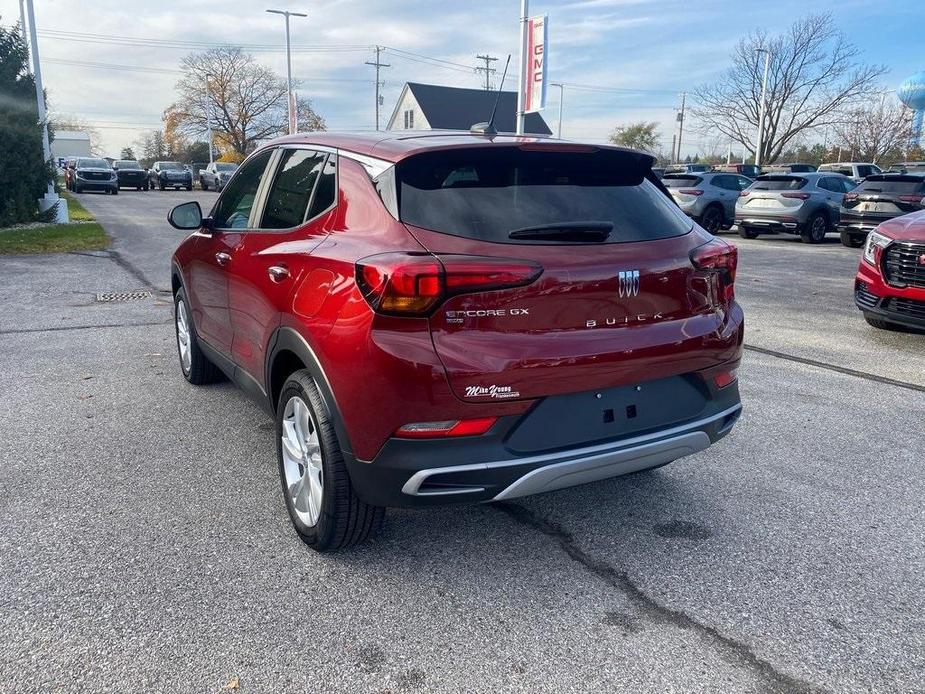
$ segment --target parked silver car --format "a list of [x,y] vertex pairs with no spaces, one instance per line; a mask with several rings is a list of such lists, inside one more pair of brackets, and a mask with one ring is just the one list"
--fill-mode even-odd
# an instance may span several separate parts
[[730,229],[734,219],[736,202],[741,192],[752,184],[752,180],[739,174],[703,172],[701,173],[668,173],[662,179],[662,183],[666,186],[681,210],[694,219],[704,228],[715,235],[720,229]]
[[868,176],[882,173],[881,169],[875,164],[863,162],[840,162],[838,163],[826,163],[819,166],[817,170],[820,173],[838,173],[852,179],[858,184]]
[[740,237],[751,239],[763,232],[782,232],[800,235],[805,243],[821,243],[827,233],[834,231],[839,219],[839,211],[844,194],[854,189],[855,184],[852,179],[837,173],[814,173],[762,175],[746,190],[741,193],[735,208],[735,222],[738,226]]

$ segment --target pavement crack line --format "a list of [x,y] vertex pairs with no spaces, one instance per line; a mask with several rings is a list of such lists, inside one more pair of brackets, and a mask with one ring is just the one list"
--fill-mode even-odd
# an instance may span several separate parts
[[779,671],[771,663],[757,655],[749,646],[723,634],[714,627],[701,623],[683,612],[662,605],[637,586],[625,571],[621,571],[591,556],[579,547],[570,533],[557,524],[541,517],[520,505],[504,502],[493,504],[517,522],[533,529],[554,540],[571,559],[605,583],[621,592],[635,604],[643,614],[655,621],[669,624],[698,634],[714,642],[724,652],[737,662],[762,678],[768,686],[768,691],[784,693],[822,693],[826,690]]
[[147,289],[157,293],[165,293],[166,291],[154,285],[147,277],[144,272],[122,256],[118,251],[109,250],[110,259],[144,285]]
[[925,392],[925,386],[898,380],[824,362],[751,345],[745,344],[744,349],[781,359],[803,364],[883,384],[920,392]]
[[80,330],[106,329],[119,328],[146,327],[166,325],[173,324],[173,319],[166,321],[156,321],[128,323],[92,324],[65,326],[57,326],[37,328],[15,329],[0,329],[0,335],[9,335]]

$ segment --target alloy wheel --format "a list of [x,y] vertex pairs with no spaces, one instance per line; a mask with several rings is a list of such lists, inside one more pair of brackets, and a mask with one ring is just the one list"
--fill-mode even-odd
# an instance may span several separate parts
[[185,303],[182,299],[177,302],[176,313],[176,322],[177,338],[182,370],[186,375],[190,371],[192,359],[190,324]]
[[322,455],[318,428],[309,407],[300,396],[292,396],[286,404],[283,413],[281,438],[285,488],[295,514],[302,523],[308,527],[312,527],[316,525],[320,516],[323,497],[323,478]]
[[813,221],[811,229],[811,235],[814,241],[820,242],[825,239],[826,229],[826,222],[824,218],[818,215]]

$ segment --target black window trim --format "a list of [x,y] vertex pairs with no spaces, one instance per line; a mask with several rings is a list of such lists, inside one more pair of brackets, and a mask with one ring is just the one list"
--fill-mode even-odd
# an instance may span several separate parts
[[[227,233],[244,233],[250,231],[256,231],[252,227],[254,216],[254,212],[258,205],[262,208],[262,194],[266,184],[267,177],[266,175],[271,166],[275,172],[278,156],[278,150],[274,148],[264,168],[261,181],[255,194],[255,198],[248,219],[248,226],[245,228],[236,228],[215,226],[214,230]],[[210,218],[214,219],[216,210],[223,197],[230,188],[231,183],[251,157],[254,157],[266,151],[264,148],[254,153],[240,165],[235,174],[216,199],[210,211]]]

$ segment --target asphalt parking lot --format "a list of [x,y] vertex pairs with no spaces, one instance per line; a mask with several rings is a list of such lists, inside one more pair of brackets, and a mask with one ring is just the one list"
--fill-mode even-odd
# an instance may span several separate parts
[[[632,691],[788,692],[923,691],[925,679],[925,444],[925,336],[872,330],[853,306],[851,291],[859,250],[842,248],[833,234],[823,246],[804,246],[797,237],[728,238],[741,249],[737,293],[747,315],[746,353],[740,374],[745,413],[733,433],[714,447],[657,471],[497,505],[389,512],[384,532],[370,544],[333,556],[314,555],[292,532],[282,503],[270,420],[228,383],[197,389],[186,384],[177,366],[169,294],[169,254],[183,236],[163,221],[170,206],[193,197],[208,203],[215,193],[125,191],[117,197],[84,194],[81,199],[115,238],[111,252],[0,259],[0,386],[3,422],[0,459],[0,692],[218,692],[236,676],[243,692],[551,692]],[[131,302],[99,303],[96,292],[150,292],[151,296]]]

